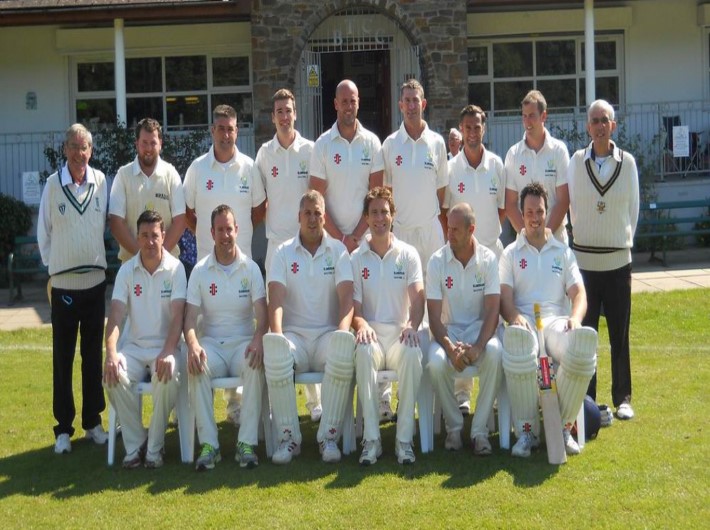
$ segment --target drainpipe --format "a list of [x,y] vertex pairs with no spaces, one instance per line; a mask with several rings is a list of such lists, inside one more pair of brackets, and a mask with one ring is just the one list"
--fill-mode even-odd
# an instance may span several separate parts
[[116,117],[118,124],[127,124],[126,86],[125,64],[124,27],[124,19],[114,19],[114,25],[115,71]]

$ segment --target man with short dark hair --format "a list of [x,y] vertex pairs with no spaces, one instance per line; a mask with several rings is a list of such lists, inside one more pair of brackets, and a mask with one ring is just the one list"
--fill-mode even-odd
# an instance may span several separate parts
[[135,160],[119,168],[112,185],[109,208],[111,232],[120,245],[119,258],[123,263],[136,254],[139,249],[135,228],[138,217],[144,210],[153,210],[159,212],[165,221],[166,230],[165,243],[166,249],[175,256],[179,255],[178,243],[185,229],[185,204],[182,185],[179,174],[173,165],[163,160],[160,156],[163,138],[161,125],[153,118],[143,118],[135,128],[135,145],[137,153]]
[[[163,466],[164,438],[170,412],[176,404],[179,384],[186,384],[180,379],[184,374],[184,352],[181,342],[186,291],[186,279],[183,264],[163,248],[165,232],[163,219],[157,211],[144,211],[137,220],[137,237],[140,247],[139,253],[124,263],[117,273],[106,330],[106,358],[104,368],[104,384],[110,400],[115,409],[122,428],[122,437],[126,454],[122,464],[124,468],[131,469],[144,465],[150,469]],[[133,385],[143,380],[150,375],[153,388],[153,412],[148,433],[143,426],[140,399],[133,390]],[[126,318],[123,330],[118,330]]]

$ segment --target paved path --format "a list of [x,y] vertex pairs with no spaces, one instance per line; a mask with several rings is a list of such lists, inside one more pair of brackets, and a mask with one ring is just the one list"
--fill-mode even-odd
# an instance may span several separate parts
[[[632,275],[632,292],[657,292],[697,288],[710,288],[710,249],[705,248],[668,252],[668,268],[656,261],[650,262],[648,254],[640,253],[634,255],[634,271]],[[0,289],[0,331],[5,331],[23,328],[50,325],[50,312],[44,281],[36,281],[25,285],[23,289],[24,299],[8,307],[8,289]],[[110,294],[110,285],[107,295],[107,314]]]

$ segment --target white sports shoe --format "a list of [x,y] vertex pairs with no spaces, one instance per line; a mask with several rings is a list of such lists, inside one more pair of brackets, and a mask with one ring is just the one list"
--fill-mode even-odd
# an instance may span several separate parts
[[492,454],[492,448],[487,436],[480,434],[473,437],[471,441],[472,441],[474,455],[481,456],[488,456]]
[[272,463],[277,464],[286,464],[290,463],[292,459],[300,454],[300,444],[298,444],[290,438],[281,441],[277,449],[272,456]]
[[617,407],[616,414],[617,418],[621,420],[628,420],[634,418],[634,412],[630,404],[625,402]]
[[611,409],[608,405],[602,404],[598,406],[600,411],[601,427],[607,427],[612,425],[613,421],[613,413]]
[[316,422],[316,423],[320,421],[322,414],[322,405],[319,404],[314,407],[310,410],[310,417],[312,422]]
[[338,463],[341,459],[341,453],[334,439],[328,438],[319,443],[319,447],[323,462],[330,463]]
[[85,438],[91,440],[96,444],[101,445],[106,444],[108,440],[108,435],[103,428],[101,424],[99,424],[91,429],[85,431]]
[[413,464],[416,459],[414,451],[411,443],[406,442],[396,441],[395,446],[395,454],[397,458],[398,464]]
[[513,447],[512,450],[512,456],[525,458],[529,457],[531,453],[531,449],[539,446],[539,441],[535,435],[530,432],[524,432]]
[[447,435],[444,446],[446,450],[457,451],[461,449],[463,444],[462,443],[461,434],[458,430],[456,431],[451,431],[447,433]]
[[372,465],[377,462],[377,458],[381,457],[382,453],[381,441],[379,439],[375,440],[363,440],[362,444],[363,448],[359,461],[360,465]]
[[69,434],[64,433],[59,435],[56,439],[54,448],[54,452],[58,454],[71,453],[71,443]]
[[393,420],[394,414],[391,407],[391,402],[384,400],[380,401],[379,408],[380,422],[388,422]]
[[580,448],[578,444],[574,439],[571,434],[571,430],[564,427],[563,432],[563,439],[565,447],[565,451],[567,455],[575,455],[580,454]]

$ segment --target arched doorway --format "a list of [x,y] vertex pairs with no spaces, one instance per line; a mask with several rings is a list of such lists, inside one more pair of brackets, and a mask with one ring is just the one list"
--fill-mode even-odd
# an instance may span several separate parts
[[301,56],[296,77],[296,94],[298,101],[300,129],[304,137],[315,139],[335,122],[335,111],[333,107],[335,88],[342,79],[351,79],[358,85],[360,98],[359,118],[363,125],[377,134],[382,140],[399,126],[400,117],[397,105],[398,97],[398,88],[405,80],[413,77],[421,79],[419,47],[412,44],[403,30],[396,22],[373,9],[363,8],[348,8],[337,12],[323,21],[310,36]]

